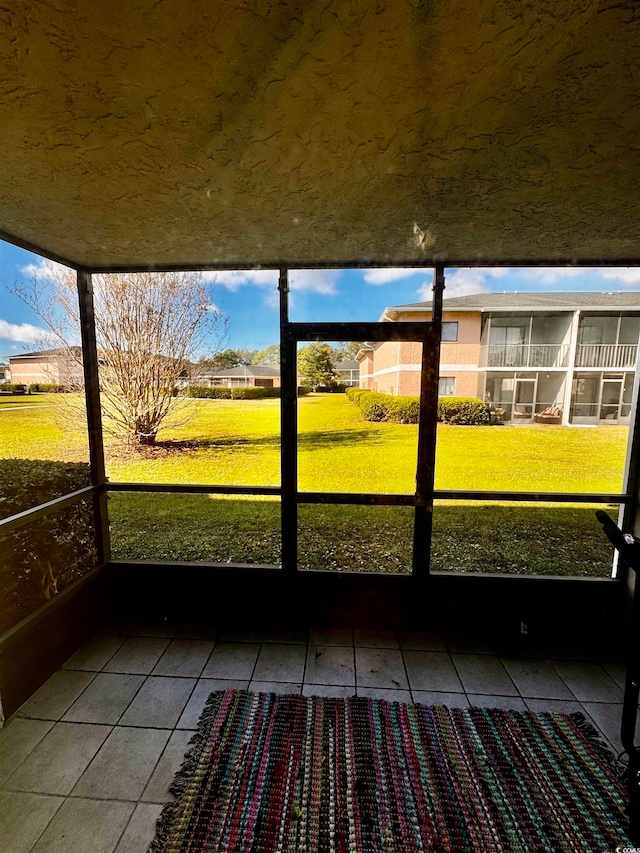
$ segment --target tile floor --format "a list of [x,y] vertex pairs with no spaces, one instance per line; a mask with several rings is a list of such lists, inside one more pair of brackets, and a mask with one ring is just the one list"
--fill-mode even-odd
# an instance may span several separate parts
[[171,799],[167,789],[180,763],[209,693],[228,687],[340,697],[354,695],[463,707],[470,705],[526,710],[584,711],[617,752],[621,749],[618,737],[625,670],[619,654],[562,648],[528,649],[518,655],[466,635],[341,629],[260,630],[255,628],[220,630],[200,624],[164,624],[112,626],[81,649],[19,710],[0,732],[0,853],[142,853],[148,849],[162,804]]

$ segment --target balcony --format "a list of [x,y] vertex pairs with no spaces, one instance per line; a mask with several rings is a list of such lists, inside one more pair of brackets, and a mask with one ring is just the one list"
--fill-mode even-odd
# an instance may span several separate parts
[[620,369],[627,368],[635,368],[636,363],[638,346],[634,344],[585,344],[577,345],[575,367],[591,367]]
[[526,344],[522,345],[502,344],[492,344],[481,347],[481,366],[485,367],[544,368],[562,368],[567,366],[569,346],[562,344]]

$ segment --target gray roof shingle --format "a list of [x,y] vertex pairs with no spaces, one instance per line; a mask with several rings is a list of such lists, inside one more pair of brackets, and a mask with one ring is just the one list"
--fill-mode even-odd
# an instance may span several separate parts
[[[600,292],[537,292],[481,293],[465,296],[446,298],[446,290],[443,305],[444,310],[470,310],[543,308],[574,309],[604,309],[635,308],[640,310],[640,291],[634,291],[610,293]],[[431,301],[392,306],[386,310],[419,309],[431,310]]]

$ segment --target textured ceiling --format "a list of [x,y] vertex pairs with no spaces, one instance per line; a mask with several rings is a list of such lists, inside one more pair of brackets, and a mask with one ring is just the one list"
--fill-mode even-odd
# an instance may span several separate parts
[[[0,230],[83,265],[368,261],[556,259],[640,257],[640,13],[635,0],[426,0],[266,2],[174,0],[93,2],[10,0],[0,8]],[[416,248],[412,232],[414,221],[426,232],[425,249]]]

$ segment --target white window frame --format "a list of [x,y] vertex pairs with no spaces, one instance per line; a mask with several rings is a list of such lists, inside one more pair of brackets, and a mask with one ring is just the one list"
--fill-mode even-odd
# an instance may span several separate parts
[[[438,397],[451,396],[455,396],[456,386],[456,377],[440,377],[438,381]],[[441,390],[443,383],[451,383],[452,390],[448,393]]]
[[[442,323],[442,331],[441,338],[442,342],[458,342],[458,321],[446,321]],[[446,336],[445,332],[445,328],[449,328],[454,332],[454,336],[450,337]]]

